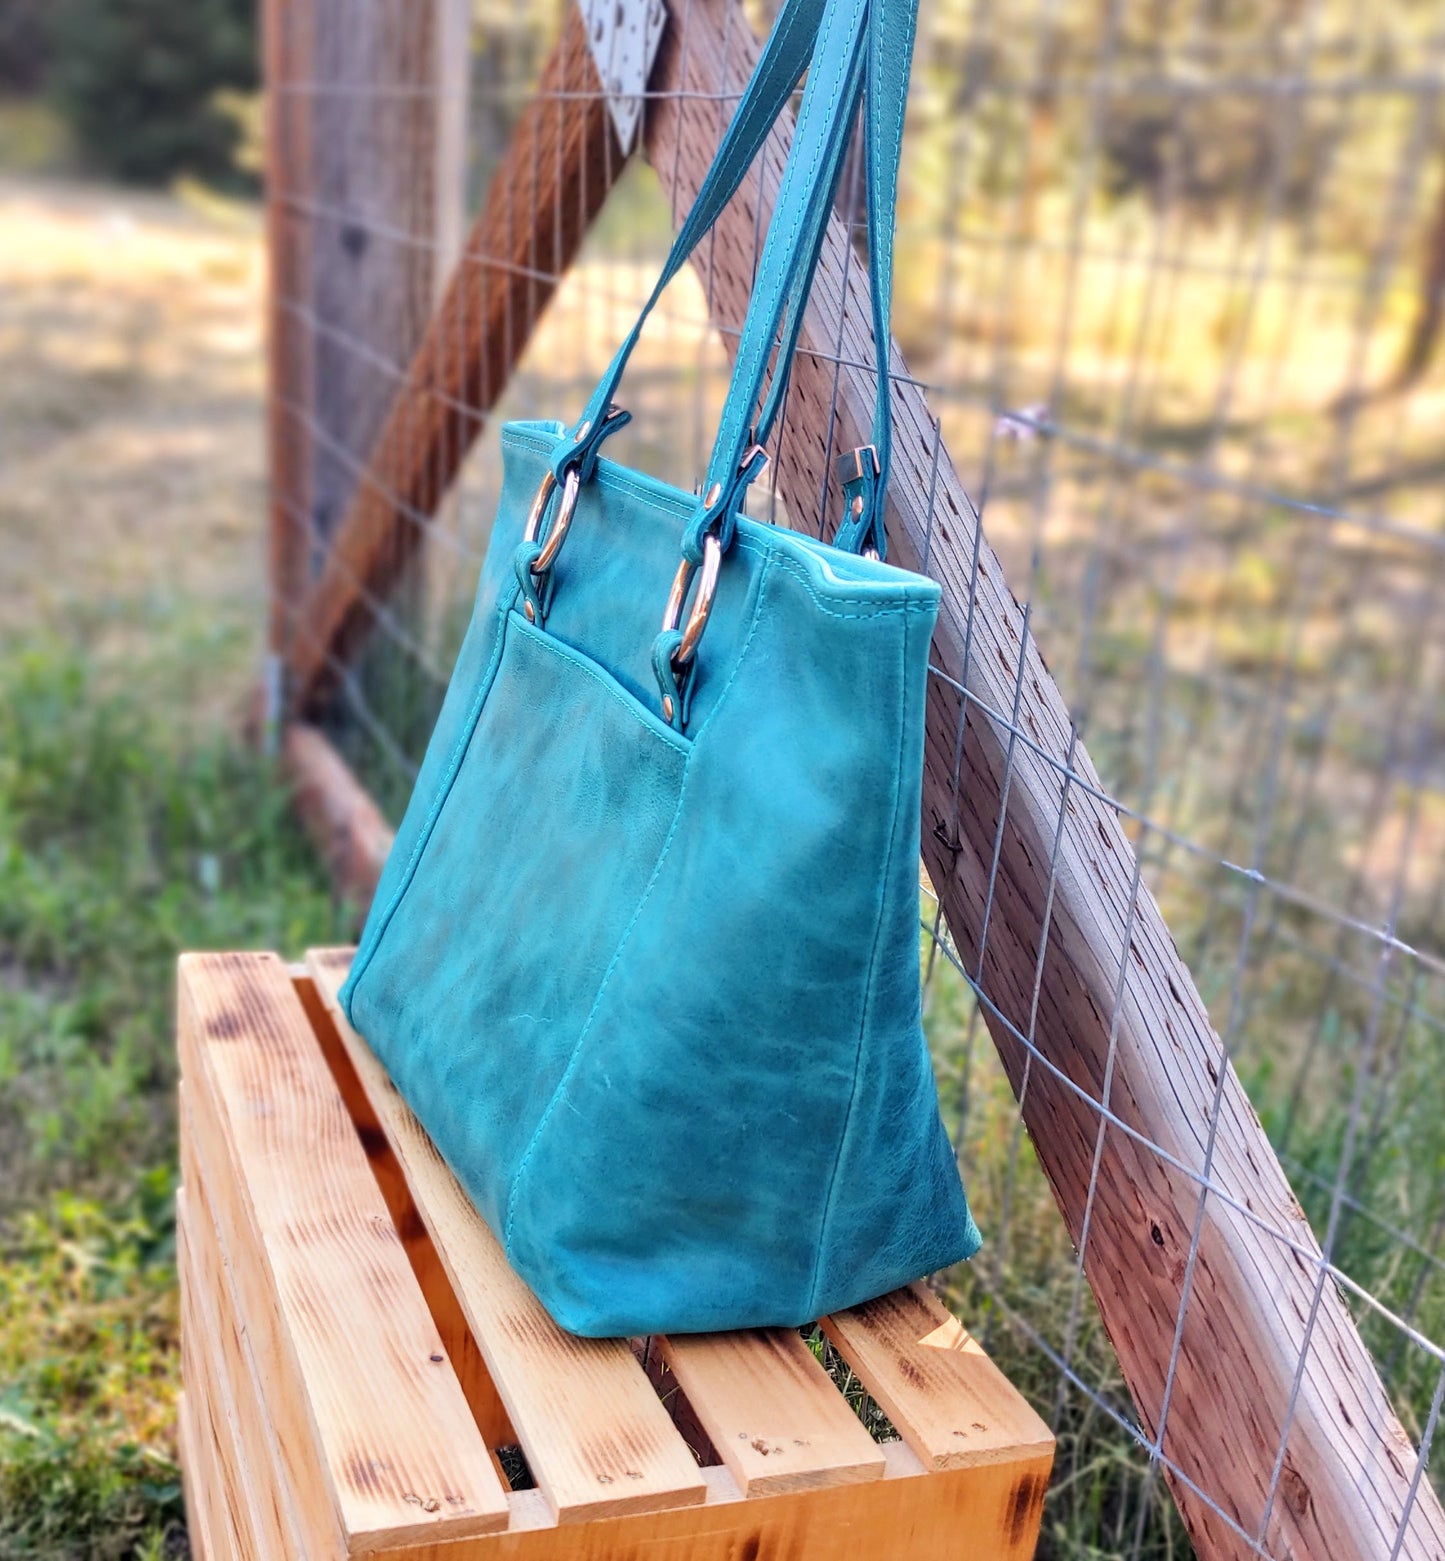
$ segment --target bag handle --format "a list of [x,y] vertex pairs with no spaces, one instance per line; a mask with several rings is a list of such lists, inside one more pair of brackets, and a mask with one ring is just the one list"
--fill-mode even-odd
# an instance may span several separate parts
[[[726,553],[745,491],[760,468],[752,452],[767,441],[781,398],[771,394],[756,423],[753,418],[796,265],[797,213],[807,210],[807,185],[818,178],[846,79],[840,63],[850,32],[858,32],[857,16],[866,8],[867,88],[865,107],[870,286],[879,382],[873,425],[873,449],[855,452],[855,469],[844,486],[849,510],[836,543],[860,551],[868,547],[884,557],[883,497],[891,455],[888,364],[894,218],[904,115],[918,0],[842,0],[824,19],[794,138],[794,144],[764,248],[704,488],[703,502],[684,536],[683,554],[694,566],[702,562],[706,536],[713,535]],[[778,374],[787,370],[780,357]]]
[[872,461],[866,460],[867,448],[852,452],[853,469],[844,480],[845,517],[833,541],[838,546],[886,559],[885,494],[891,467],[891,308],[893,285],[893,253],[904,124],[920,0],[894,0],[876,5],[870,42],[865,107],[865,140],[868,148],[867,197],[870,289],[879,384],[872,428]]
[[[534,623],[544,619],[552,586],[551,568],[571,524],[581,486],[592,477],[603,441],[631,420],[631,414],[615,406],[612,399],[647,318],[665,288],[711,228],[734,193],[810,61],[815,67],[822,54],[821,34],[825,21],[845,0],[786,0],[689,212],[672,245],[661,274],[630,333],[618,349],[570,438],[559,442],[533,502],[515,564],[525,614]],[[794,248],[788,310],[789,338],[778,361],[784,370],[769,400],[779,404],[807,293],[848,142],[852,120],[862,95],[860,39],[855,35],[842,59],[849,65],[843,99],[833,117],[822,174],[804,196],[799,225],[803,238]],[[834,20],[828,48],[836,52],[841,31]],[[856,19],[867,0],[850,0],[857,35]]]
[[834,0],[788,0],[769,33],[753,71],[686,218],[677,233],[656,284],[588,402],[570,440],[557,448],[551,464],[554,480],[561,484],[569,470],[577,470],[581,481],[590,480],[602,441],[630,420],[631,414],[613,406],[626,366],[655,304],[717,220],[738,188],[812,58],[824,12]]
[[[788,373],[788,359],[779,355],[771,392],[756,424],[752,420],[785,301],[784,281],[797,276],[799,211],[808,211],[806,186],[822,165],[835,112],[825,96],[844,77],[818,69],[818,61],[836,61],[837,43],[830,29],[845,24],[832,8],[824,20],[796,128],[793,147],[764,248],[702,498],[683,535],[683,554],[652,655],[665,720],[680,730],[686,723],[693,682],[694,658],[711,609],[722,558],[731,543],[746,490],[766,459],[762,449],[780,405],[778,384]],[[890,458],[889,307],[891,296],[893,223],[906,97],[916,19],[916,0],[852,0],[858,10],[867,7],[867,142],[871,289],[879,390],[874,410],[873,446],[854,450],[844,488],[847,511],[835,541],[881,558],[885,549],[884,496]],[[702,574],[685,628],[678,625],[698,566]],[[808,233],[802,253],[815,266],[821,234]],[[794,316],[781,351],[791,355],[798,329]]]
[[[730,545],[747,489],[766,463],[764,445],[779,412],[856,107],[867,86],[864,122],[868,178],[869,275],[879,380],[871,445],[854,452],[844,487],[847,508],[835,542],[881,558],[885,549],[883,500],[891,444],[888,362],[894,205],[918,0],[787,0],[650,297],[610,365],[571,438],[560,442],[532,506],[516,565],[526,616],[540,622],[551,585],[551,565],[570,525],[580,487],[593,475],[602,442],[631,418],[611,403],[628,358],[657,299],[729,201],[812,55],[793,142],[760,260],[722,417],[699,504],[683,535],[683,554],[653,653],[667,721],[679,727],[685,722],[693,658],[710,609],[721,559]],[[703,576],[686,628],[677,629],[697,565]],[[765,402],[754,420],[771,360],[774,366]],[[544,542],[538,539],[550,511],[553,516]]]

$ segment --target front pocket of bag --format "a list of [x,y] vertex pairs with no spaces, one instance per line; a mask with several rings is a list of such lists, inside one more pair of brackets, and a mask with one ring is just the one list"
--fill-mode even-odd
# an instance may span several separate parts
[[689,745],[597,666],[512,613],[507,620],[500,666],[458,771],[407,890],[358,990],[359,1023],[402,1092],[489,1222],[500,1232],[511,1176],[564,1070],[662,850],[682,786]]

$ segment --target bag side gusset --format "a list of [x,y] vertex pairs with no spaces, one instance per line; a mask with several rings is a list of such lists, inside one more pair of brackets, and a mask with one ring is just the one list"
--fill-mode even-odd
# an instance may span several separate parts
[[822,1239],[811,1313],[819,1316],[863,1301],[974,1256],[982,1240],[967,1203],[955,1155],[940,1113],[934,1071],[922,1025],[919,956],[920,914],[919,860],[927,669],[935,612],[910,614],[906,620],[902,713],[896,746],[899,757],[896,813],[883,876],[883,896],[869,978],[871,997],[861,1036],[855,1086]]

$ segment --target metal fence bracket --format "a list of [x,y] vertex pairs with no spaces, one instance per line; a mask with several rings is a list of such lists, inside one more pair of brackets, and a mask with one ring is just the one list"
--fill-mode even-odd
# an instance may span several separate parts
[[641,118],[647,81],[660,44],[666,14],[662,0],[578,0],[587,26],[588,44],[605,92],[621,149],[625,156],[632,150]]

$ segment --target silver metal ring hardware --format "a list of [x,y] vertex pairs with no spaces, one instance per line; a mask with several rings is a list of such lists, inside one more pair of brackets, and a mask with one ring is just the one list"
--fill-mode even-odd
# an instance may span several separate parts
[[[540,577],[551,567],[566,537],[574,516],[581,486],[580,469],[574,464],[568,468],[563,479],[563,493],[554,522],[536,560],[531,565],[532,573]],[[544,476],[531,505],[524,533],[524,540],[529,543],[536,542],[547,505],[556,486],[557,479],[549,467]],[[604,417],[604,425],[626,418],[626,414],[614,403],[610,403]],[[584,439],[591,430],[591,420],[583,420],[572,437],[577,441]]]
[[[696,597],[683,632],[682,640],[672,659],[674,667],[685,668],[694,657],[712,608],[719,576],[722,554],[721,543],[716,535],[709,531],[704,540],[704,557]],[[695,566],[687,558],[683,558],[675,575],[662,622],[662,632],[669,632],[677,628],[690,587]]]
[[[555,520],[538,556],[531,566],[533,573],[539,576],[545,573],[555,559],[569,530],[575,511],[581,485],[579,473],[573,466],[565,474],[562,497]],[[535,542],[547,504],[556,485],[556,479],[550,468],[545,474],[535,496],[529,513],[524,536],[526,542]]]
[[[679,670],[686,668],[694,657],[711,612],[716,591],[722,558],[722,546],[716,533],[709,531],[705,534],[701,575],[693,605],[684,628],[681,642],[672,658],[672,665]],[[675,575],[662,621],[662,632],[671,632],[677,628],[691,584],[695,566],[684,556]],[[762,445],[755,443],[743,453],[738,470],[744,471],[761,456],[763,466],[769,459]],[[722,485],[714,481],[703,498],[703,509],[711,510],[722,496]],[[664,700],[664,714],[671,721],[670,700]]]

